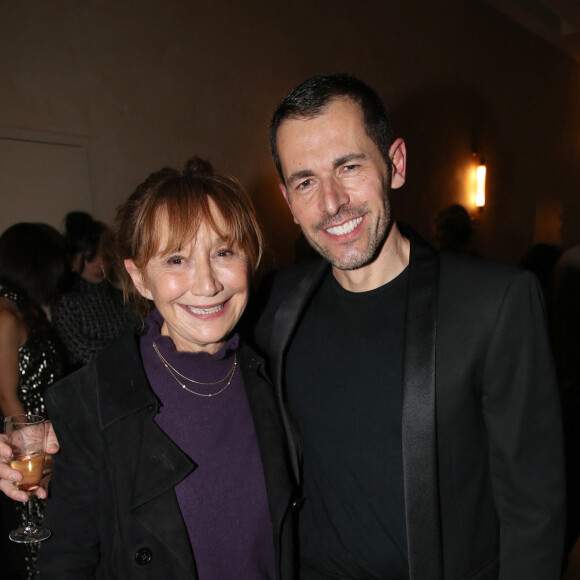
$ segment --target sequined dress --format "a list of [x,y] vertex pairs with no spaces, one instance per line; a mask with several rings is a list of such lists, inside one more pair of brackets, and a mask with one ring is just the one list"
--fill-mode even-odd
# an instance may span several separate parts
[[[28,335],[26,343],[19,350],[19,371],[18,398],[28,413],[46,416],[43,395],[45,389],[62,376],[64,359],[55,331],[42,310],[38,312],[30,306],[23,295],[5,286],[0,286],[0,296],[13,302],[20,312],[27,327]],[[12,543],[12,551],[17,558],[25,558],[26,574],[29,579],[35,578],[35,567],[38,544],[21,545],[20,550]],[[2,512],[16,511],[16,517],[11,517],[8,513],[8,519],[14,519],[13,524],[19,525],[25,521],[25,504],[10,501],[2,505]],[[33,505],[34,523],[40,523],[43,517],[44,501],[35,499]],[[4,417],[0,414],[2,425]]]
[[44,389],[61,377],[63,369],[63,360],[62,353],[58,346],[59,342],[53,329],[42,311],[39,315],[27,305],[27,301],[20,293],[0,286],[0,297],[6,298],[15,304],[22,316],[28,330],[28,337],[26,342],[19,350],[19,374],[18,397],[27,412],[44,416],[45,412],[43,393]]

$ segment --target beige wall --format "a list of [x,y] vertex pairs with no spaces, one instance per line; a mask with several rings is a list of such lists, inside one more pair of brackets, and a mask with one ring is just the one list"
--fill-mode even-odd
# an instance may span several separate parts
[[[389,106],[397,132],[408,141],[408,183],[392,200],[398,215],[429,237],[431,219],[437,210],[453,202],[467,203],[466,178],[475,139],[488,164],[488,205],[479,218],[478,247],[485,255],[517,262],[533,242],[560,240],[565,247],[580,237],[580,65],[513,24],[480,0],[365,0],[353,4],[344,0],[246,1],[143,0],[139,2],[83,0],[0,0],[0,129],[54,133],[83,139],[87,145],[92,203],[96,217],[110,222],[115,208],[149,172],[166,164],[179,165],[193,152],[209,158],[220,168],[238,176],[254,196],[279,265],[292,260],[291,243],[297,232],[279,195],[274,167],[268,155],[267,121],[280,98],[307,75],[340,70],[356,74],[375,87]],[[560,210],[563,217],[561,231],[557,230]]]

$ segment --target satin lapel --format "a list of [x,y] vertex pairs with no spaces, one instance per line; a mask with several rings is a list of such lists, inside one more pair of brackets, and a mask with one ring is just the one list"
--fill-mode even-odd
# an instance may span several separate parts
[[443,578],[441,526],[439,506],[436,420],[435,362],[436,346],[436,329],[439,277],[439,259],[437,253],[422,241],[412,235],[409,277],[409,287],[406,311],[403,377],[403,424],[402,431],[405,499],[410,576],[410,580],[438,580]]
[[289,293],[285,300],[281,303],[277,310],[272,324],[271,345],[269,352],[274,353],[271,363],[276,394],[289,444],[292,467],[296,481],[301,482],[300,465],[301,461],[299,447],[296,437],[285,407],[283,388],[284,380],[284,360],[291,337],[308,302],[329,267],[327,262],[321,260],[313,269],[308,272]]

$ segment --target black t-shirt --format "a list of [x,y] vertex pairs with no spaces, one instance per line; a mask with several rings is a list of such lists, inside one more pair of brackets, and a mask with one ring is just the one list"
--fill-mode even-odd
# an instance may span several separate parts
[[304,453],[304,504],[300,514],[300,545],[302,565],[316,570],[322,577],[394,580],[408,579],[408,572],[403,479],[401,427],[403,335],[408,273],[406,269],[401,275],[381,288],[361,293],[348,292],[329,274],[304,314],[288,353],[286,378],[288,405],[301,437]]

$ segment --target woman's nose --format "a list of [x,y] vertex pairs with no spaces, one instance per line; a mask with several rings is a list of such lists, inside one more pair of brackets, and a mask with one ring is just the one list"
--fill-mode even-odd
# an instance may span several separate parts
[[191,285],[193,294],[200,296],[213,296],[223,290],[223,286],[219,280],[217,273],[208,260],[204,260],[197,263],[192,270],[191,277]]

